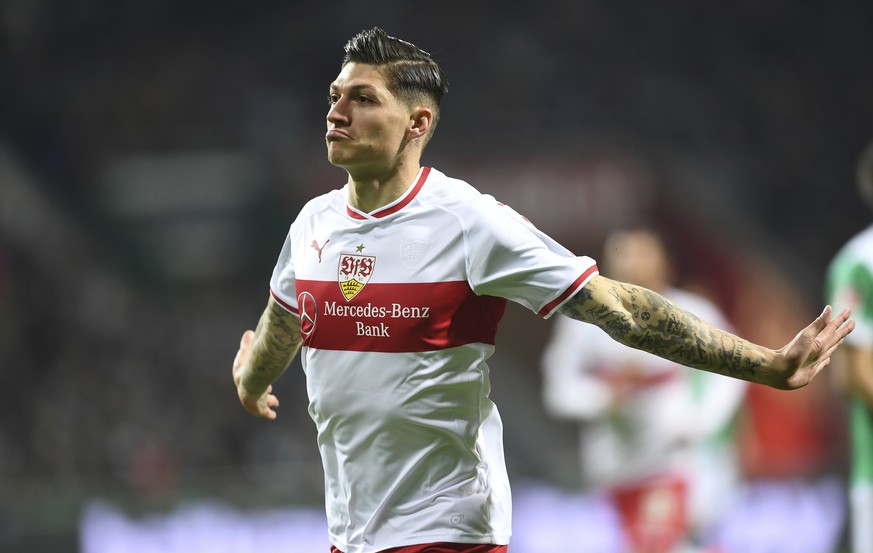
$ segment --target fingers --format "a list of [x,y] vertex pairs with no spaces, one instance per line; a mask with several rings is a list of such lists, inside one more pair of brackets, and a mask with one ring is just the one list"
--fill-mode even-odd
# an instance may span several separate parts
[[818,318],[819,321],[823,321],[826,323],[830,318],[832,311],[832,306],[828,305],[826,305]]
[[271,393],[272,391],[272,386],[269,386],[258,402],[258,415],[268,419],[272,420],[277,418],[277,414],[274,409],[279,406],[279,401],[277,397]]
[[257,397],[251,396],[241,397],[241,401],[246,410],[252,415],[271,420],[278,418],[275,410],[279,405],[279,401],[277,397],[271,393],[272,387],[271,387],[261,395]]
[[853,319],[849,319],[852,311],[848,308],[843,309],[839,314],[831,319],[829,317],[832,311],[832,307],[828,305],[816,320],[814,325],[819,327],[817,338],[822,336],[831,327],[834,338],[834,342],[840,342],[854,329],[855,323]]
[[850,319],[851,311],[849,308],[845,308],[832,322],[836,323],[836,328],[842,333],[840,338],[843,338],[849,334],[855,327],[855,323],[854,319]]
[[274,420],[277,418],[277,414],[274,410],[269,407],[265,407],[259,411],[258,415],[269,420]]
[[233,366],[234,381],[237,386],[241,401],[246,410],[253,415],[272,420],[277,418],[277,414],[274,409],[279,406],[279,399],[272,393],[273,388],[271,384],[261,395],[254,395],[241,385],[242,368],[251,353],[255,337],[255,332],[251,330],[246,330],[241,337],[239,349],[234,359]]
[[[272,420],[277,418],[277,414],[274,409],[279,406],[279,402],[278,398],[274,395],[268,393],[266,397],[265,403],[265,407],[262,412],[262,416],[268,419]],[[272,389],[272,386],[268,391]]]
[[845,339],[854,329],[856,324],[854,319],[850,319],[839,331],[842,332],[841,341]]
[[[839,314],[829,321],[824,328],[822,328],[814,340],[815,348],[821,352],[816,356],[817,361],[813,368],[810,380],[823,369],[830,364],[832,354],[844,343],[846,336],[854,330],[855,326],[855,321],[850,319],[851,311],[849,308],[845,308]],[[826,306],[818,320],[826,320],[832,311],[831,306]],[[824,335],[831,329],[831,336]]]
[[851,314],[851,310],[847,308],[829,322],[828,326],[833,328],[833,333],[832,342],[825,348],[828,355],[844,342],[845,338],[855,329],[855,323],[854,319],[850,319]]
[[845,340],[845,337],[835,337],[837,338],[818,355],[814,357],[819,363],[823,363],[819,369],[823,368],[830,362],[831,358],[838,348],[841,347]]
[[[835,331],[845,327],[843,326],[848,323],[854,329],[854,321],[850,319],[851,315],[851,308],[844,308],[839,314],[831,319],[829,323],[834,326]],[[847,335],[852,329],[846,331],[844,335]]]
[[823,335],[832,321],[830,317],[832,310],[831,305],[826,305],[821,313],[807,326],[798,333],[797,337],[806,336],[813,341],[813,346],[815,351],[821,351],[825,349],[825,343],[823,340]]

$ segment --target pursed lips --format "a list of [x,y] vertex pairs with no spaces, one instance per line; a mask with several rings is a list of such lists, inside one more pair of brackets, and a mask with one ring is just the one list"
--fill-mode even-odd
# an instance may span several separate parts
[[350,135],[344,131],[339,129],[329,129],[326,134],[326,140],[331,141],[331,140],[346,139],[351,139]]

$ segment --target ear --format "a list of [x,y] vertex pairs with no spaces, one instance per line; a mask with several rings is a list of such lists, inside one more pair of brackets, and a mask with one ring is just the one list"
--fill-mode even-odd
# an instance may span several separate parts
[[425,138],[430,130],[434,117],[432,110],[424,106],[420,106],[413,109],[409,121],[410,125],[407,131],[407,136],[410,140],[420,138]]

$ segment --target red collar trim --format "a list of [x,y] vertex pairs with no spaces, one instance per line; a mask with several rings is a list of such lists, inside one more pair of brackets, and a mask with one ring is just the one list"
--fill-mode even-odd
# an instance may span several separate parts
[[396,202],[369,214],[365,214],[359,211],[355,210],[347,204],[347,214],[354,219],[363,220],[375,218],[382,218],[397,212],[409,204],[416,196],[423,186],[431,170],[431,167],[422,167],[416,181],[410,189]]

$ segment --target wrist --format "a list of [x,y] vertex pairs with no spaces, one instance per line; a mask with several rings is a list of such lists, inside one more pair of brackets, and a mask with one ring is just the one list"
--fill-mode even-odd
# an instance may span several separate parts
[[262,384],[253,379],[251,373],[247,371],[243,371],[243,375],[240,379],[240,391],[248,395],[257,397],[263,395],[269,385],[270,384]]
[[768,348],[761,348],[762,350],[759,363],[756,368],[754,362],[750,359],[748,364],[751,370],[751,374],[752,378],[747,379],[751,382],[778,388],[780,382],[785,379],[785,375],[788,370],[788,360],[786,354],[782,349],[776,350]]

